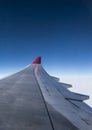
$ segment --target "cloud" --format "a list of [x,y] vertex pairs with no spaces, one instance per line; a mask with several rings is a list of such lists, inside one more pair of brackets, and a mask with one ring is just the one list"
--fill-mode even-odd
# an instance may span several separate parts
[[7,73],[1,73],[0,75],[0,79],[2,79],[10,75],[10,73],[5,74]]
[[72,88],[69,90],[83,94],[91,96],[89,97],[91,98],[85,101],[85,102],[92,107],[92,76],[88,76],[80,75],[82,76],[74,75],[63,75],[61,79],[62,82],[66,82],[72,84]]

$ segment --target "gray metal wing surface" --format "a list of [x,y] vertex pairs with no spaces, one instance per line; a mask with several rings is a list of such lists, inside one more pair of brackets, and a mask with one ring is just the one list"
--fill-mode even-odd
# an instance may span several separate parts
[[28,67],[24,69],[19,72],[1,80],[0,81],[0,130],[92,130],[92,110],[88,105],[83,102],[83,100],[88,98],[88,96],[76,94],[76,93],[71,92],[65,87],[53,78],[47,74],[43,68],[40,64],[33,64]]

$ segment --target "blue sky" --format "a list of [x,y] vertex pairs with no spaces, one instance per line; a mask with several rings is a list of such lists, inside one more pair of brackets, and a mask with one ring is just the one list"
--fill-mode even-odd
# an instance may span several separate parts
[[66,80],[67,80],[67,76],[70,77],[70,76],[74,77],[74,75],[78,77],[81,75],[82,76],[88,76],[92,77],[92,7],[92,2],[89,0],[38,0],[19,0],[17,1],[13,0],[6,1],[8,0],[2,0],[4,1],[0,1],[0,62],[0,73],[1,77],[5,75],[7,75],[17,71],[26,66],[26,65],[31,63],[33,59],[37,56],[42,56],[42,63],[44,67],[50,74],[62,76],[66,76]]

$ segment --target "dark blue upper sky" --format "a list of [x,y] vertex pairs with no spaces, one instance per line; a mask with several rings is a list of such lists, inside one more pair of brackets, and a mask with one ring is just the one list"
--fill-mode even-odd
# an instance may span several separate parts
[[1,0],[0,3],[0,62],[0,73],[5,72],[18,70],[19,69],[30,63],[37,56],[42,56],[43,65],[49,70],[55,72],[55,73],[61,71],[62,73],[62,71],[66,73],[92,73],[92,7],[92,2],[89,0]]

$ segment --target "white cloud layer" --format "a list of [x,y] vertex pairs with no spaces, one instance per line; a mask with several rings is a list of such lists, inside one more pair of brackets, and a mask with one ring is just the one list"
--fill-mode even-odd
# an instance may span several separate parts
[[89,97],[91,98],[85,101],[85,102],[92,107],[92,76],[86,76],[82,75],[84,76],[80,75],[82,76],[74,75],[75,76],[69,75],[63,75],[61,79],[62,82],[66,82],[72,84],[72,88],[69,90],[83,94],[91,96]]

